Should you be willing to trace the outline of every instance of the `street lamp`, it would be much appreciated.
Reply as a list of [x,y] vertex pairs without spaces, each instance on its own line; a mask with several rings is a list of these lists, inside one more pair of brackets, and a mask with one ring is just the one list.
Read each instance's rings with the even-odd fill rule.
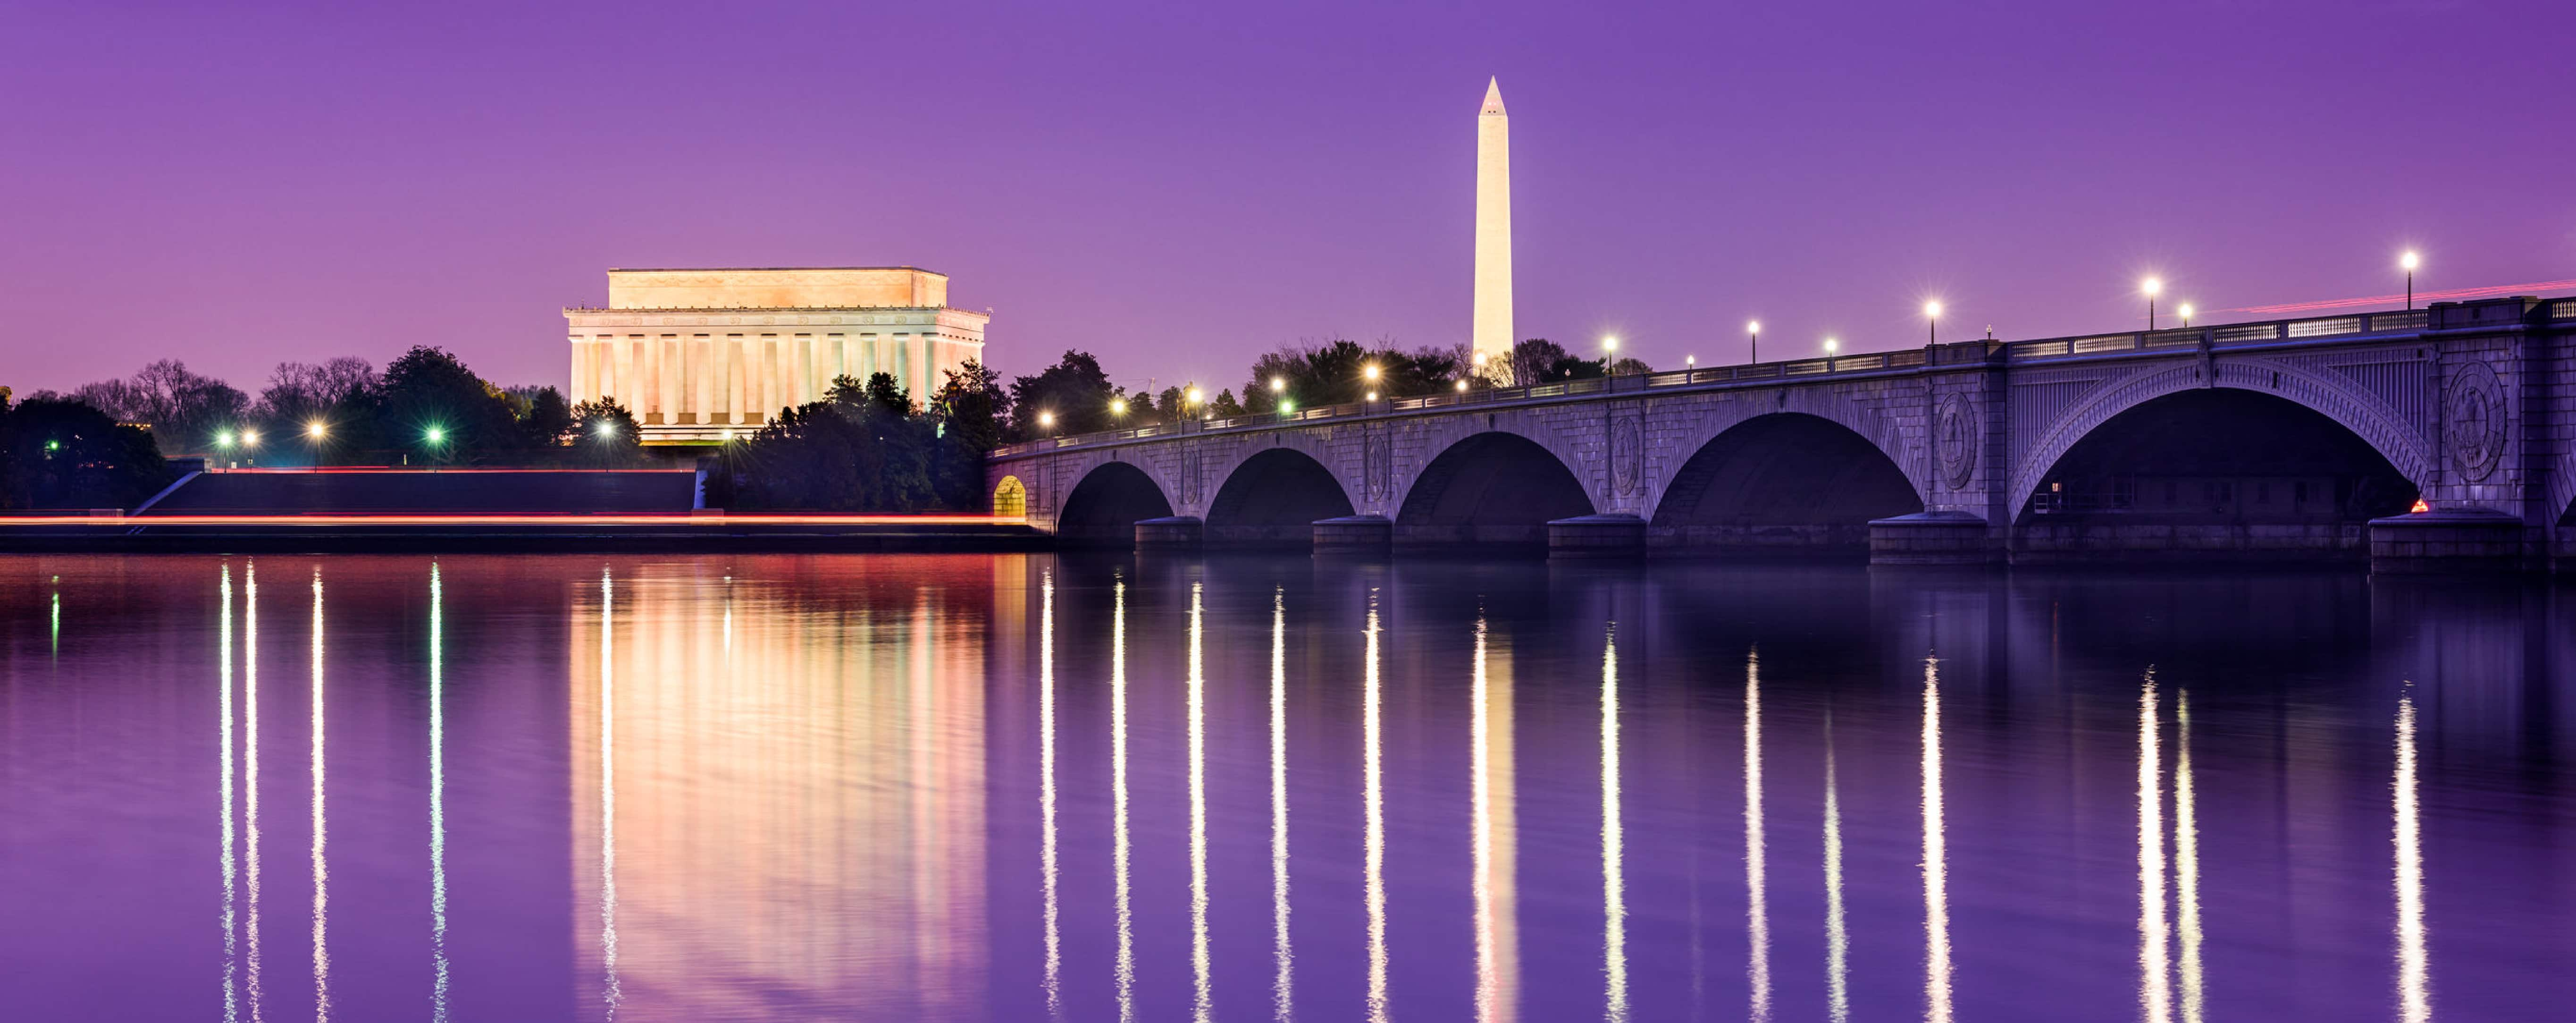
[[1269,385],[1271,390],[1275,393],[1285,392],[1286,384],[1284,377],[1279,376],[1275,376],[1271,378]]
[[1364,378],[1370,381],[1375,381],[1379,379],[1381,371],[1378,365],[1372,363],[1363,366],[1363,374]]
[[1462,379],[1455,382],[1455,390],[1463,394],[1469,390],[1469,386],[1468,381]]
[[1128,402],[1123,398],[1114,398],[1109,405],[1111,414],[1115,417],[1123,417],[1128,410]]
[[241,443],[246,447],[255,447],[260,439],[257,430],[244,430],[240,436]]
[[1758,336],[1761,324],[1757,320],[1748,322],[1747,327],[1750,340],[1750,350],[1749,363],[1758,363]]
[[307,424],[307,436],[319,440],[327,435],[327,424],[317,421]]
[[2400,262],[2405,273],[2406,289],[2406,311],[2412,311],[2412,280],[2414,272],[2420,265],[2420,259],[2417,252],[2410,250],[2402,254]]
[[1379,392],[1372,390],[1367,392],[1364,398],[1365,402],[1373,403],[1379,400]]
[[439,446],[445,442],[446,435],[442,426],[430,426],[424,430],[424,441],[431,446]]
[[2149,317],[2148,328],[2152,332],[2155,328],[2155,320],[2156,298],[2161,293],[2162,283],[2160,279],[2155,277],[2148,277],[2141,282],[2141,292],[2147,297]]
[[233,446],[235,439],[233,432],[229,430],[218,431],[216,438],[217,447],[229,450]]
[[1834,357],[1838,347],[1838,342],[1835,338],[1829,337],[1822,343],[1828,364],[1827,371],[1832,372]]
[[2195,310],[2193,305],[2186,303],[2180,306],[2178,311],[2181,318],[2183,327],[2188,328]]
[[1186,405],[1194,405],[1202,403],[1204,399],[1203,392],[1200,388],[1194,386],[1187,389],[1184,396]]
[[616,437],[619,431],[613,422],[602,422],[597,425],[595,431],[598,436],[604,439]]
[[1041,411],[1037,417],[1037,422],[1043,431],[1050,433],[1055,423],[1055,417],[1051,411]]
[[1926,301],[1924,311],[1928,325],[1928,343],[1937,344],[1937,319],[1942,314],[1943,306],[1941,302],[1937,300]]

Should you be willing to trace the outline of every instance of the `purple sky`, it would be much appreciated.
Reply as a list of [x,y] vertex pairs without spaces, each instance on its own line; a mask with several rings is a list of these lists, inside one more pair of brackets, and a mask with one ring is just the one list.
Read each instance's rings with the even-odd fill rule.
[[1655,365],[1741,360],[1743,320],[1759,316],[1768,357],[1810,354],[1828,333],[1855,352],[1920,344],[1922,299],[1947,301],[1947,336],[2027,337],[2126,328],[2144,318],[2134,282],[2150,271],[2203,310],[2394,294],[2400,248],[2424,250],[2423,290],[2576,278],[2575,64],[2530,45],[2567,10],[2546,3],[2082,4],[1687,5],[1632,15],[1575,5],[1163,4],[482,5],[50,4],[27,1],[0,10],[0,385],[65,388],[173,355],[255,392],[274,362],[356,354],[381,363],[414,342],[445,345],[498,383],[565,381],[562,305],[603,301],[608,266],[914,264],[950,274],[956,305],[994,308],[988,361],[1024,373],[1071,346],[1095,351],[1121,381],[1191,377],[1237,387],[1252,356],[1282,343],[1338,336],[1448,345],[1469,329],[1474,119],[1487,74],[1498,74],[1512,114],[1519,333],[1586,347],[1610,331]]

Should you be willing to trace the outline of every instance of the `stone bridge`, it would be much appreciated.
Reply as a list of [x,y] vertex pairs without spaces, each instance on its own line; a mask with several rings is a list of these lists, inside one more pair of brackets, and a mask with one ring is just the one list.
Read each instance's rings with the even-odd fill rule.
[[2576,364],[2576,299],[2511,298],[2353,315],[2012,342],[1981,340],[1890,352],[1481,390],[1040,440],[995,450],[985,469],[999,513],[1018,511],[1065,542],[1351,546],[1546,545],[1558,553],[1869,554],[1882,563],[2204,557],[2371,560],[2382,569],[2576,565]]

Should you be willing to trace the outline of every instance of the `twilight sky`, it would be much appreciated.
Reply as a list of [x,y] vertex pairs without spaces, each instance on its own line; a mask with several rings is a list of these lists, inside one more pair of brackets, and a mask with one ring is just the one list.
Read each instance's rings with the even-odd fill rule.
[[1657,366],[1742,360],[1744,320],[1760,317],[1766,357],[1812,354],[1829,333],[1854,352],[1921,344],[1923,299],[1946,300],[1945,337],[2030,337],[2129,328],[2144,320],[2136,280],[2160,272],[2173,302],[2220,310],[2395,294],[2399,249],[2423,249],[2419,291],[2576,279],[2576,63],[2530,47],[2536,27],[2567,24],[2561,5],[2465,2],[2038,4],[1273,4],[202,4],[15,1],[0,16],[0,385],[67,388],[172,355],[256,393],[273,363],[355,353],[381,364],[414,342],[444,345],[498,383],[565,382],[564,305],[604,301],[606,267],[912,264],[951,274],[954,304],[995,309],[987,361],[1023,373],[1072,347],[1093,350],[1122,382],[1192,378],[1238,387],[1253,355],[1286,342],[1343,336],[1413,345],[1464,341],[1469,327],[1475,113],[1488,75],[1498,75],[1513,118],[1518,330],[1587,350],[1606,332]]

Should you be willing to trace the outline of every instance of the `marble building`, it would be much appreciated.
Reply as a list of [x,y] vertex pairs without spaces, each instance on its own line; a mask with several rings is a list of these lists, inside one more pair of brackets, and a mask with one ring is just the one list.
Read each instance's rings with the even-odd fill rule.
[[571,351],[571,401],[613,397],[631,409],[648,443],[716,443],[775,419],[781,409],[819,399],[836,376],[889,373],[920,402],[937,389],[944,371],[981,357],[989,314],[947,306],[947,276],[910,267],[610,269],[607,306],[564,309]]

